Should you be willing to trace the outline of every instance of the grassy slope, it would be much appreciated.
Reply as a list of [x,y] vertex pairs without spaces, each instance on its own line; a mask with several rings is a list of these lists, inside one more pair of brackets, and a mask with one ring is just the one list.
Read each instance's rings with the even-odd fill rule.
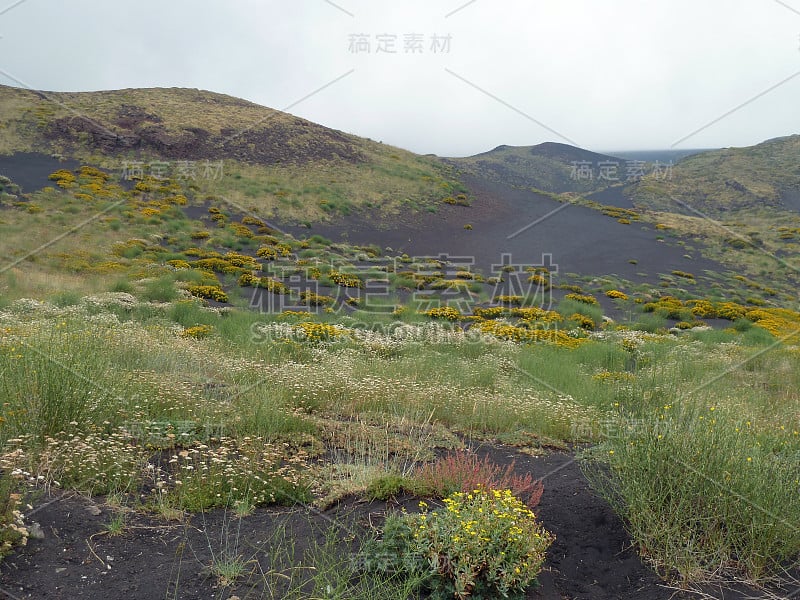
[[673,235],[703,240],[707,256],[734,266],[743,274],[796,285],[800,264],[797,259],[800,239],[800,160],[800,134],[767,141],[752,147],[723,149],[690,156],[676,164],[671,177],[658,180],[650,175],[624,191],[649,220],[669,226]]
[[764,206],[782,208],[781,199],[800,194],[800,134],[767,141],[752,147],[723,149],[694,155],[680,161],[674,168],[672,178],[658,181],[651,175],[627,191],[638,205],[665,211],[684,212],[673,197],[698,210],[716,215],[733,210]]
[[433,210],[440,199],[463,190],[440,162],[383,144],[335,131],[293,116],[229,96],[191,89],[140,89],[79,93],[38,93],[0,85],[0,153],[35,151],[63,154],[121,172],[125,162],[132,159],[199,162],[225,160],[224,178],[215,180],[199,178],[196,183],[205,191],[257,209],[258,214],[271,217],[278,210],[284,218],[313,221],[360,207],[377,208],[384,214],[396,214],[409,208]]

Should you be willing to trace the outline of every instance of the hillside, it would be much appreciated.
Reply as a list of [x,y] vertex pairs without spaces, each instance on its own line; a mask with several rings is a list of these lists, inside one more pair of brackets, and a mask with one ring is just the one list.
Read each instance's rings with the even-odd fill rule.
[[671,177],[659,179],[649,175],[640,182],[630,187],[626,192],[638,206],[681,213],[687,211],[675,199],[695,209],[715,215],[743,209],[768,208],[800,212],[800,135],[792,135],[766,141],[755,146],[742,148],[729,148],[701,153],[684,158],[675,165]]
[[[436,203],[443,198],[463,191],[441,162],[363,138],[336,131],[285,113],[221,94],[191,89],[161,88],[75,93],[35,92],[0,85],[0,154],[34,152],[80,159],[122,175],[133,161],[164,162],[171,175],[193,168],[192,183],[205,192],[221,196],[270,218],[278,214],[297,221],[314,222],[364,206],[378,206],[386,216],[408,209],[421,210]],[[210,163],[213,176],[203,176]],[[224,161],[224,168],[217,168],[218,161]]]

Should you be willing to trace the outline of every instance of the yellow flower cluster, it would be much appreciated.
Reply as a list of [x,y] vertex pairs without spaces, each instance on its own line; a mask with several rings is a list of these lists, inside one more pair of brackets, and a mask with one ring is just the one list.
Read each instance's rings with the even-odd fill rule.
[[213,332],[213,327],[205,324],[194,326],[186,328],[180,333],[182,337],[197,339],[201,339],[209,336]]
[[513,295],[499,295],[494,297],[494,301],[503,304],[517,306],[521,305],[523,300],[523,296]]
[[187,289],[191,295],[224,303],[228,302],[229,299],[226,293],[219,286],[203,285],[198,285],[194,286],[189,286]]
[[464,316],[456,309],[449,306],[444,306],[440,307],[436,307],[422,313],[432,318],[453,321],[459,320]]
[[591,379],[604,383],[628,383],[635,380],[635,376],[634,373],[603,370],[593,375]]
[[284,284],[282,282],[270,277],[257,277],[249,273],[243,273],[238,280],[238,285],[242,287],[254,287],[266,289],[275,294],[282,295],[286,295],[290,293],[290,289]]
[[593,296],[576,293],[570,293],[566,294],[565,298],[586,304],[595,306],[599,304],[597,300]]
[[329,306],[335,302],[333,297],[317,294],[309,290],[306,290],[300,293],[300,299],[306,304],[310,306]]
[[605,295],[610,298],[614,299],[627,300],[629,299],[628,295],[621,291],[612,289],[606,292]]
[[273,260],[277,258],[279,254],[278,249],[274,246],[270,245],[266,245],[259,248],[256,253],[258,257],[263,258],[267,260]]
[[595,322],[591,318],[586,316],[579,313],[573,313],[568,319],[573,322],[582,329],[589,330],[589,331],[594,330],[595,326]]
[[515,326],[501,321],[490,320],[478,323],[476,326],[481,333],[488,334],[503,340],[519,343],[544,343],[570,349],[578,348],[587,338],[573,337],[564,331],[555,329],[540,329]]
[[791,340],[796,343],[800,338],[800,313],[788,309],[776,308],[770,308],[766,309],[749,310],[744,317],[754,322],[755,325],[764,329],[776,337],[785,341]]
[[235,265],[224,258],[218,257],[208,257],[199,259],[191,263],[192,268],[226,274],[236,275],[247,272],[249,270]]
[[337,271],[331,271],[329,274],[329,278],[337,285],[341,287],[352,288],[363,288],[364,286],[363,282],[358,276]]
[[520,592],[535,580],[545,559],[545,553],[555,538],[539,524],[533,512],[509,490],[484,489],[480,487],[467,493],[457,492],[444,499],[445,511],[429,512],[426,502],[420,502],[421,514],[409,518],[413,540],[418,552],[429,559],[439,575],[450,580],[455,597],[466,598],[478,587],[496,597],[507,597],[510,592]]
[[255,270],[259,270],[260,266],[256,259],[250,256],[234,252],[227,252],[223,258],[229,263],[237,267]]
[[535,273],[528,278],[528,282],[544,288],[545,289],[549,289],[550,285],[549,279],[543,275]]
[[67,189],[75,185],[77,178],[71,171],[65,169],[61,169],[49,175],[48,179],[55,181],[57,186],[63,189]]
[[523,308],[513,308],[511,314],[520,318],[526,321],[546,323],[558,323],[564,320],[562,316],[556,311],[547,310],[536,307],[527,307]]
[[494,319],[502,317],[506,314],[506,309],[503,307],[493,307],[485,308],[479,307],[474,309],[474,315],[483,319]]
[[167,264],[178,270],[190,269],[191,265],[187,261],[179,259],[169,260],[168,259]]
[[325,323],[307,322],[295,324],[294,329],[300,333],[306,341],[314,342],[325,341],[329,341],[341,336],[347,334],[347,330],[337,326]]

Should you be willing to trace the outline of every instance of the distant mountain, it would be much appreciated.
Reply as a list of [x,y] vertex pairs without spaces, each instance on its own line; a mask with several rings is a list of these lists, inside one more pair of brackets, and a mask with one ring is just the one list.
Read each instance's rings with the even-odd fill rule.
[[752,147],[720,149],[693,155],[678,162],[669,173],[664,172],[659,176],[649,175],[625,191],[637,206],[675,212],[687,212],[682,204],[710,214],[717,214],[734,210],[767,207],[796,211],[800,211],[800,135],[792,135],[766,141]]
[[553,193],[574,192],[588,193],[608,187],[615,176],[621,179],[625,177],[625,159],[596,153],[566,144],[548,142],[537,145],[517,147],[502,145],[488,152],[465,158],[450,158],[445,160],[463,171],[488,179],[520,187],[533,188]]

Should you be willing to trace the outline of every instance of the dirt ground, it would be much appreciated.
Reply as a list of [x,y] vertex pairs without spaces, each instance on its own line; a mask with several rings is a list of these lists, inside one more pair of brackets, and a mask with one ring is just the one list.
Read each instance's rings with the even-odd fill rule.
[[[124,534],[113,537],[103,533],[114,512],[100,499],[89,499],[64,492],[41,498],[27,518],[40,524],[44,539],[31,539],[27,546],[0,563],[0,599],[85,599],[89,600],[174,598],[184,600],[246,598],[267,598],[259,569],[269,569],[268,555],[274,548],[277,532],[285,531],[295,545],[299,555],[332,526],[340,529],[341,553],[350,553],[350,543],[371,526],[379,525],[387,512],[403,506],[413,511],[418,499],[406,497],[387,502],[369,502],[351,498],[323,512],[304,507],[289,509],[259,509],[241,521],[222,510],[192,516],[188,523],[169,523],[147,515],[130,515]],[[518,473],[530,472],[544,481],[545,491],[536,513],[546,528],[556,535],[537,589],[530,590],[527,598],[541,600],[650,600],[685,599],[698,597],[668,588],[639,558],[623,526],[606,502],[592,492],[573,454],[558,452],[536,458],[507,447],[483,446],[477,452],[502,465],[514,460]],[[240,552],[250,561],[245,575],[236,586],[223,589],[207,571],[214,555],[227,548]],[[765,597],[754,590],[727,591],[709,588],[707,597],[734,600]]]

